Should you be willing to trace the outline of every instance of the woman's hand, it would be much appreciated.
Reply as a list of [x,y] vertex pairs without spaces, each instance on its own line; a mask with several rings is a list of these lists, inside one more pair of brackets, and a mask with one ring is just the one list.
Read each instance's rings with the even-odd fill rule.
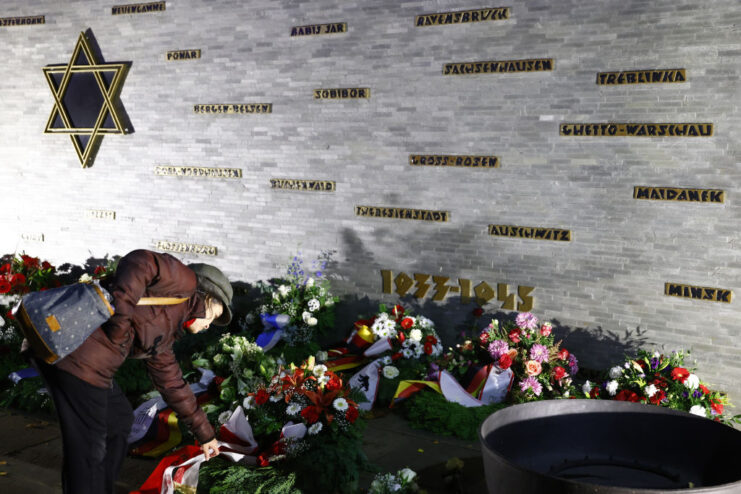
[[202,451],[205,457],[205,461],[207,461],[211,458],[216,456],[220,454],[217,438],[210,441],[201,445]]

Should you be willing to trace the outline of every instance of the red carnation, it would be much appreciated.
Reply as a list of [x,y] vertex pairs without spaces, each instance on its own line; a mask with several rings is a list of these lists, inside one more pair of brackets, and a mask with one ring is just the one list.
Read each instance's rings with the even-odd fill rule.
[[426,336],[425,341],[426,343],[430,343],[434,345],[438,342],[437,338],[431,335],[427,335],[429,336]]
[[716,414],[720,415],[723,413],[724,407],[722,403],[720,401],[716,400],[710,400],[711,404],[711,408]]
[[53,269],[53,267],[49,262],[45,261],[43,261],[41,265],[42,269],[46,270],[50,269]]
[[351,423],[354,423],[358,417],[359,413],[357,408],[350,406],[347,410],[345,416],[347,420]]
[[431,355],[433,351],[433,347],[432,343],[428,342],[424,344],[424,351],[427,355]]
[[665,378],[660,377],[656,377],[652,382],[652,383],[660,388],[666,389],[668,387],[668,383]]
[[505,354],[501,355],[498,362],[498,366],[502,369],[508,369],[512,364],[512,358],[508,355],[510,354]]
[[508,334],[509,339],[514,343],[518,343],[521,341],[520,338],[520,330],[518,329],[512,329]]
[[482,316],[484,312],[484,310],[480,307],[476,307],[478,308],[473,309],[473,316],[477,318]]
[[397,333],[397,337],[400,343],[402,343],[405,341],[406,337],[404,333],[400,331]]
[[553,375],[556,380],[561,380],[566,374],[566,372],[564,368],[560,366],[556,366],[553,370]]
[[707,395],[708,393],[709,395],[710,391],[705,385],[701,384],[700,383],[699,387],[702,392]]
[[489,341],[489,335],[487,331],[483,331],[479,336],[479,340],[481,345],[487,345]]
[[12,268],[11,264],[10,263],[6,263],[0,267],[0,274],[8,274],[11,272]]
[[310,424],[316,423],[319,419],[320,413],[320,409],[316,406],[308,406],[301,411],[301,416]]
[[679,367],[675,367],[671,372],[672,379],[676,381],[681,381],[679,382],[684,383],[689,375],[690,374],[688,370],[684,368]]
[[413,325],[414,321],[411,317],[407,317],[402,320],[400,324],[402,328],[406,330],[410,329]]
[[568,359],[570,354],[568,350],[564,348],[563,348],[559,350],[558,354],[558,358],[562,360],[566,360]]
[[0,278],[0,294],[4,294],[10,292],[11,288],[12,288],[10,283],[4,279]]
[[255,403],[258,405],[262,405],[264,404],[268,401],[269,397],[269,393],[264,389],[259,389],[255,395],[254,394]]
[[632,391],[627,389],[623,389],[615,395],[615,400],[622,401],[635,402],[639,402],[640,398],[636,393]]

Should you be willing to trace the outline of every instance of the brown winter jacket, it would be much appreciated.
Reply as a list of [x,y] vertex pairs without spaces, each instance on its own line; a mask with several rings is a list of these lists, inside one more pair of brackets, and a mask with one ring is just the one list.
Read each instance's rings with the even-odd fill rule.
[[[116,313],[101,327],[97,329],[79,348],[57,363],[57,367],[95,386],[111,387],[114,374],[127,357],[144,359],[151,379],[163,398],[202,444],[215,438],[214,431],[189,386],[183,379],[181,370],[173,352],[172,345],[183,333],[183,324],[188,320],[205,316],[205,307],[202,295],[196,292],[196,277],[193,271],[172,256],[144,250],[134,250],[120,260],[110,291]],[[186,302],[175,305],[137,306],[137,301],[142,297],[166,297],[189,298]]]

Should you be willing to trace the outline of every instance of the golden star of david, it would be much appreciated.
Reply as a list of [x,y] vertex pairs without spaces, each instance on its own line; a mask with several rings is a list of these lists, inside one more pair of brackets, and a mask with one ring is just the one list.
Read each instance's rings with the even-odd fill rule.
[[83,168],[92,166],[97,151],[104,134],[125,134],[128,130],[123,123],[125,114],[118,98],[120,90],[128,70],[128,63],[101,63],[94,50],[97,46],[90,30],[81,33],[68,64],[43,67],[43,71],[54,96],[55,104],[46,125],[45,133],[56,133],[69,134]]

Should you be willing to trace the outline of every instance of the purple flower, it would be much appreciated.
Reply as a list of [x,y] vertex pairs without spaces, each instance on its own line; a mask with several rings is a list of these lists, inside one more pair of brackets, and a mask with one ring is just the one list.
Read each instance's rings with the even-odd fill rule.
[[534,376],[530,376],[519,383],[521,391],[525,392],[530,388],[536,396],[540,395],[542,391],[542,386],[540,382]]
[[540,363],[544,363],[548,360],[549,356],[548,348],[546,346],[539,344],[535,344],[531,347],[530,354],[530,358]]
[[698,398],[702,397],[703,393],[698,389],[699,390],[695,390],[692,395],[694,398]]
[[522,329],[528,329],[533,330],[538,327],[538,320],[536,316],[528,312],[518,314],[515,321],[518,327]]
[[568,363],[570,370],[570,374],[573,376],[577,373],[579,369],[578,365],[578,361],[574,355],[575,354],[570,354],[569,357],[569,363]]
[[488,345],[488,350],[491,355],[493,359],[497,360],[504,354],[508,353],[509,349],[507,342],[500,340],[496,340]]
[[660,363],[660,360],[657,358],[652,358],[650,362],[651,368],[652,370],[656,370],[658,367]]

